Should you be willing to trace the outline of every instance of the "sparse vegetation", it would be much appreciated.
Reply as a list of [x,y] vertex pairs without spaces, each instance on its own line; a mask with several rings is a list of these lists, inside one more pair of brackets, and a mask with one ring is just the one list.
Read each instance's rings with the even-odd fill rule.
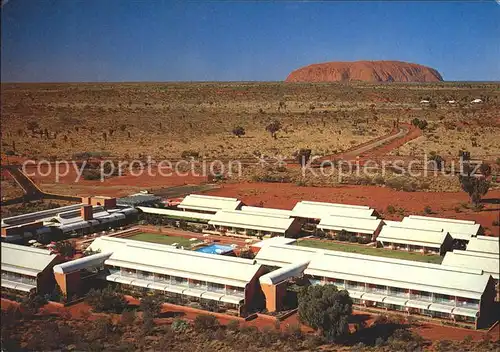
[[240,137],[245,135],[246,133],[245,129],[241,126],[235,126],[237,127],[233,128],[232,132],[235,136]]
[[96,312],[111,312],[120,314],[127,307],[127,303],[122,293],[116,291],[110,286],[103,289],[91,289],[87,294],[85,300],[92,308]]
[[348,320],[352,313],[352,301],[347,292],[348,291],[338,291],[334,285],[315,285],[304,287],[300,290],[298,295],[299,303],[298,309],[299,319],[304,323],[316,330],[329,341],[339,341],[345,338],[349,332],[348,325]]

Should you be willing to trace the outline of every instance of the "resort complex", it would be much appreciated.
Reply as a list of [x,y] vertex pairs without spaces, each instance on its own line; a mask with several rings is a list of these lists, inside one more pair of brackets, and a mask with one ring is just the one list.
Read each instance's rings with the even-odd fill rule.
[[[417,216],[404,217],[402,221],[383,220],[373,209],[363,206],[301,201],[290,210],[248,206],[238,199],[190,194],[175,206],[166,207],[160,202],[134,205],[131,197],[126,205],[115,200],[96,197],[83,199],[81,204],[2,219],[2,287],[13,293],[50,293],[56,288],[66,297],[82,297],[90,288],[110,285],[131,296],[139,298],[150,292],[157,292],[168,302],[214,308],[242,317],[264,311],[271,313],[293,309],[293,291],[303,286],[329,284],[347,292],[358,310],[386,311],[428,319],[435,319],[482,328],[490,326],[493,320],[498,280],[498,239],[481,235],[481,226],[469,221]],[[26,244],[55,242],[66,237],[82,238],[83,257],[65,258],[53,250],[35,248]],[[157,233],[156,238],[171,238],[172,242],[161,244],[144,241],[134,235],[136,226],[173,226],[181,237],[167,236]],[[352,243],[349,248],[368,249],[380,254],[367,255],[350,251],[320,248],[322,243],[343,243]],[[216,238],[244,241],[244,245],[221,245],[214,242]],[[418,257],[414,260],[399,259],[396,255],[406,253]],[[419,261],[418,258],[442,258],[442,263]]]

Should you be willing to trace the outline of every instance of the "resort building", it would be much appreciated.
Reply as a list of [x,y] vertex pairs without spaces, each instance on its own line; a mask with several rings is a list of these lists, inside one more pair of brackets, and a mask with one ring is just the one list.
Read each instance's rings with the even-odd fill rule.
[[2,243],[1,248],[1,278],[2,294],[10,292],[15,295],[18,294],[23,295],[29,293],[38,293],[42,294],[52,292],[55,283],[52,272],[53,266],[61,262],[62,258],[55,254],[53,254],[48,250],[33,248],[25,246],[7,243]]
[[370,240],[375,240],[379,234],[383,224],[382,220],[372,216],[368,217],[353,217],[333,215],[322,217],[316,228],[331,236],[335,235],[342,231],[344,231],[357,236],[363,236]]
[[480,232],[481,228],[480,224],[476,224],[474,221],[450,219],[446,218],[429,217],[423,216],[410,215],[410,216],[403,218],[402,222],[404,226],[415,228],[433,230],[442,230],[449,233],[452,238],[457,242],[461,243],[464,245],[473,237],[477,236]]
[[119,205],[136,207],[141,206],[152,206],[158,204],[160,204],[162,200],[161,197],[156,196],[149,194],[138,193],[134,194],[128,196],[117,199],[116,203]]
[[496,254],[476,252],[465,250],[454,250],[451,252],[446,253],[441,265],[483,270],[485,273],[489,274],[498,282],[500,274],[500,257]]
[[297,219],[286,216],[274,215],[269,215],[258,213],[251,213],[238,210],[234,211],[225,211],[218,211],[209,222],[209,231],[214,231],[221,234],[252,236],[268,236],[272,237],[276,236],[295,237],[301,232],[301,222]]
[[[69,236],[75,236],[103,230],[124,225],[135,219],[135,215],[139,212],[135,208],[126,206],[116,206],[116,199],[112,198],[99,197],[97,198],[82,198],[84,203],[41,211],[2,219],[2,236],[4,241],[14,243],[22,243],[33,238],[42,243],[48,243],[53,239],[57,240]],[[101,203],[106,205],[96,205]]]
[[369,218],[375,215],[375,211],[367,206],[350,205],[342,204],[308,201],[299,201],[294,207],[292,211],[292,216],[300,218],[306,219],[310,222],[317,223],[325,217],[332,215],[348,217]]
[[284,309],[284,304],[287,293],[287,289],[289,281],[295,278],[303,276],[303,273],[309,264],[309,261],[304,261],[295,263],[289,264],[262,276],[259,279],[262,291],[264,295],[266,304],[266,308],[268,312],[272,312],[279,311]]
[[[389,310],[471,324],[477,328],[488,326],[493,319],[492,313],[495,295],[494,280],[490,275],[479,270],[454,267],[341,252],[308,248],[291,245],[263,246],[256,256],[257,263],[274,268],[311,261],[302,274],[312,284],[331,284],[348,291],[355,304],[361,307]],[[280,307],[279,302],[270,303],[266,302],[267,306]]]
[[251,206],[242,206],[241,209],[242,212],[250,213],[261,214],[269,216],[277,216],[292,217],[293,215],[293,211],[291,210],[280,209],[274,208],[259,207]]
[[88,249],[112,254],[104,262],[104,270],[100,277],[105,280],[115,283],[133,292],[157,291],[174,298],[187,302],[191,301],[202,302],[211,301],[243,316],[252,309],[252,304],[259,304],[259,277],[267,273],[267,269],[252,260],[176,249],[171,246],[103,236],[94,240]]
[[241,201],[235,198],[222,197],[202,195],[191,194],[186,196],[178,206],[181,210],[213,214],[220,210],[235,210],[240,209],[243,204]]
[[96,279],[104,269],[104,262],[113,254],[109,252],[107,253],[98,253],[63,263],[55,265],[53,269],[55,279],[62,293],[67,297],[80,296],[93,286],[95,285],[92,279]]
[[45,232],[51,232],[43,228],[43,224],[44,220],[49,219],[61,212],[76,210],[80,209],[83,206],[80,204],[66,206],[19,215],[1,219],[1,235],[3,240],[7,242],[16,242],[31,238]]
[[477,238],[472,238],[467,245],[466,251],[470,252],[479,253],[483,253],[496,255],[498,257],[500,256],[499,245],[499,237],[479,236],[475,237]]
[[204,223],[208,223],[214,216],[214,214],[196,212],[192,211],[188,211],[176,210],[164,208],[142,207],[138,207],[136,208],[145,214],[151,214],[165,217],[176,220],[184,220],[190,222]]
[[450,235],[442,230],[425,230],[406,227],[402,224],[398,226],[393,223],[383,226],[377,239],[377,241],[382,247],[392,249],[409,251],[410,252],[433,253],[441,255],[444,255],[447,251],[452,249],[453,241]]

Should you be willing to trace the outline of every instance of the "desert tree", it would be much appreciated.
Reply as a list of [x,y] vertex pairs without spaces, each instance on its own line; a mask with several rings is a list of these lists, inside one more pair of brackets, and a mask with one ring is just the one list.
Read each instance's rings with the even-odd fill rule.
[[277,139],[277,133],[282,127],[281,123],[278,120],[274,120],[266,126],[266,131],[267,131],[271,134],[272,138]]
[[75,244],[69,241],[60,241],[58,242],[57,242],[54,249],[61,255],[64,257],[69,258],[74,256],[76,252]]
[[123,294],[115,290],[110,286],[109,286],[101,290],[91,289],[87,294],[85,300],[92,308],[96,312],[113,312],[119,314],[121,314],[128,304]]
[[278,110],[278,111],[285,110],[286,110],[287,106],[286,108],[286,103],[283,101],[279,101]]
[[311,156],[312,151],[310,150],[312,149],[307,149],[301,148],[297,153],[297,160],[301,166],[306,166]]
[[489,177],[491,174],[491,166],[487,163],[481,163],[479,169],[481,173],[484,177]]
[[475,206],[479,205],[483,196],[486,195],[490,187],[490,183],[487,179],[485,174],[481,175],[477,175],[473,174],[474,168],[468,163],[463,163],[461,172],[459,175],[459,180],[462,190],[466,192],[469,196],[472,202]]
[[349,332],[348,320],[352,313],[352,300],[346,290],[338,291],[334,285],[313,285],[304,287],[299,291],[298,298],[299,302],[298,307],[298,314],[300,321],[308,325],[312,328],[320,332],[324,337],[330,341],[338,341],[347,336]]
[[241,126],[237,126],[233,128],[232,133],[239,138],[240,137],[245,135],[246,133],[245,128]]
[[39,129],[39,124],[35,121],[28,121],[27,125],[27,129],[33,133],[37,129]]

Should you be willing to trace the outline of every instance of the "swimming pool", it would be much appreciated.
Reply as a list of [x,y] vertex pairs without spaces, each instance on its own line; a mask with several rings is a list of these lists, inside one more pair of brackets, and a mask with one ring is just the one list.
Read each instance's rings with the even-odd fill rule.
[[213,244],[208,246],[207,246],[194,250],[197,252],[212,254],[225,254],[234,250],[231,246],[217,245],[219,244]]

